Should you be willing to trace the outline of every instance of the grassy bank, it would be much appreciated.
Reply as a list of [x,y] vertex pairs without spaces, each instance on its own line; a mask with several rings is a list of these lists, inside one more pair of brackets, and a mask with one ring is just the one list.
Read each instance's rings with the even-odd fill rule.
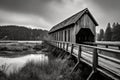
[[51,60],[46,64],[37,63],[37,64],[33,62],[28,62],[19,72],[15,72],[11,74],[8,76],[7,76],[3,74],[1,76],[0,80],[77,80],[81,78],[78,76],[78,73],[80,72],[75,72],[71,74],[70,73],[74,65],[72,61],[64,59],[63,60],[59,59],[55,59]]
[[0,80],[79,80],[80,78],[80,76],[79,76],[81,72],[79,71],[81,70],[78,70],[74,72],[71,75],[71,72],[75,64],[75,63],[72,59],[71,60],[69,56],[65,56],[65,58],[61,58],[59,55],[57,56],[52,55],[57,52],[51,51],[53,50],[49,48],[52,48],[50,47],[45,44],[40,44],[42,45],[35,45],[32,49],[36,50],[37,51],[42,50],[43,53],[47,53],[47,54],[49,58],[49,62],[47,63],[42,63],[42,64],[38,62],[39,63],[35,63],[32,61],[27,63],[24,67],[19,70],[19,72],[16,72],[16,70],[13,74],[12,72],[9,76],[6,75],[2,72],[0,72]]

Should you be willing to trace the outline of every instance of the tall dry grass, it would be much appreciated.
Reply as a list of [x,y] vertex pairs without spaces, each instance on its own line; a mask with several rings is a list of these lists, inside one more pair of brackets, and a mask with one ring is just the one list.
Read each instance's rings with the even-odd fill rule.
[[77,80],[81,78],[77,75],[79,75],[79,71],[77,71],[72,74],[70,74],[71,71],[74,65],[74,62],[70,60],[62,59],[64,60],[58,59],[52,59],[54,60],[50,60],[49,63],[44,64],[42,63],[43,64],[39,63],[34,63],[33,61],[29,62],[22,68],[21,68],[19,72],[15,72],[10,74],[9,76],[0,78],[0,79],[5,80]]
[[[22,68],[17,72],[16,71],[13,73],[12,73],[8,76],[7,76],[3,73],[1,71],[0,80],[79,80],[81,79],[79,75],[80,75],[81,71],[80,73],[80,70],[78,70],[74,72],[71,75],[71,72],[75,64],[73,60],[72,62],[72,60],[67,58],[65,59],[66,58],[62,59],[57,57],[58,58],[55,58],[51,55],[53,54],[48,54],[49,58],[49,62],[47,63],[34,63],[34,61],[31,61],[29,62]],[[42,46],[40,45],[35,46],[34,49],[36,50],[40,50],[45,48],[46,47],[44,46],[49,47],[45,45],[47,44],[42,44]]]

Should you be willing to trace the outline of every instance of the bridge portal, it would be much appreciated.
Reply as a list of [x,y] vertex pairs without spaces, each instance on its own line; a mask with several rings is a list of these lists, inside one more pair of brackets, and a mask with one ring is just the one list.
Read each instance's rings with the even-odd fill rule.
[[77,33],[76,38],[76,43],[80,43],[80,44],[84,42],[94,42],[95,40],[95,36],[91,31],[89,28],[81,28],[79,32]]

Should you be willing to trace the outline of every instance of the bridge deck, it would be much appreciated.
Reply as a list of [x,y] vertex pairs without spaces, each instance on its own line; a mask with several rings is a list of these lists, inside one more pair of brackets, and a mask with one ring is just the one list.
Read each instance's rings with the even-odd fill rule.
[[[82,43],[82,45],[74,44],[72,46],[72,43],[56,42],[56,44],[53,44],[56,46],[63,49],[68,52],[69,52],[70,54],[73,47],[72,55],[73,55],[77,58],[78,58],[79,52],[79,48],[78,46],[80,45],[81,47],[81,57],[80,55],[79,59],[92,67],[93,67],[94,64],[95,66],[94,62],[95,64],[94,57],[94,49],[98,50],[97,51],[98,56],[96,60],[98,59],[97,65],[96,69],[102,73],[103,73],[108,76],[115,80],[120,80],[119,75],[120,77],[120,60],[115,58],[104,55],[98,52],[101,50],[102,51],[106,51],[111,52],[117,54],[119,54],[120,52],[120,50],[116,50],[112,49],[104,48],[94,46],[84,45]],[[93,49],[93,51],[91,50],[87,50],[83,48],[86,47],[84,48],[89,48]]]
[[[120,76],[120,60],[100,54],[98,53],[100,57],[98,58],[98,65],[110,71],[113,73],[117,74],[118,76]],[[93,55],[92,54],[93,52],[90,52],[90,51],[85,51],[86,52],[82,51],[82,53],[81,53],[81,59],[84,59],[82,61],[87,62],[87,64],[89,64],[90,66],[92,66],[92,62],[94,61],[92,59],[93,59]],[[75,57],[78,57],[78,48],[75,49],[73,49],[73,54],[72,55],[74,55]],[[71,52],[71,47],[70,46],[68,47],[68,52]],[[107,60],[107,59],[105,59],[105,58],[108,58],[111,59],[111,60]],[[117,63],[114,62],[115,60]],[[113,62],[112,60],[114,60]],[[104,58],[104,57],[106,57]]]

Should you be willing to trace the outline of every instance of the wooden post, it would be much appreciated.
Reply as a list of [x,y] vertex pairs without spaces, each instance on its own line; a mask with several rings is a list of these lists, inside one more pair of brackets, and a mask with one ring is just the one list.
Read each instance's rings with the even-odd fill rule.
[[60,49],[60,42],[58,42],[58,46]]
[[56,41],[56,45],[57,47],[57,43]]
[[106,45],[106,48],[108,48],[108,45]]
[[95,47],[93,54],[93,71],[96,72],[97,72],[98,60],[98,56],[97,49]]
[[82,52],[81,47],[81,45],[79,45],[78,48],[78,62],[80,62],[81,54],[81,50]]
[[95,76],[95,75],[97,72],[98,60],[98,56],[97,49],[95,47],[93,54],[93,62],[92,71],[88,77],[87,80],[93,80]]
[[65,47],[65,43],[63,43],[63,50]]
[[59,46],[61,49],[61,43],[60,41]]
[[119,51],[120,50],[120,46],[118,46]]
[[59,41],[57,47],[59,48]]
[[71,47],[71,51],[70,56],[71,54],[72,56],[74,45],[73,43]]
[[92,44],[95,46],[97,46],[97,44]]
[[[75,71],[77,69],[80,62],[81,54],[81,45],[79,45],[78,56],[78,61],[72,70],[71,73]],[[72,50],[74,49],[71,49],[71,52],[74,52]],[[71,53],[71,55],[72,55],[72,54]]]
[[59,43],[60,42],[57,42],[57,48]]
[[68,44],[70,43],[66,43],[66,51],[68,51]]
[[61,49],[62,47],[62,41],[61,43]]
[[52,42],[52,45],[57,46],[57,42]]

